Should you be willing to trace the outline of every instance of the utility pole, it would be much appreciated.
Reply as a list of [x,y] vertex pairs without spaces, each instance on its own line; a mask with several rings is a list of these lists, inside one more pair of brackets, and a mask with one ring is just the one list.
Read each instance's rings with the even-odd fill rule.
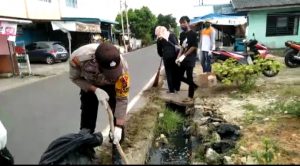
[[200,5],[200,0],[199,1],[199,6],[203,6],[203,0],[201,0],[202,2]]
[[130,30],[128,18],[127,5],[127,4],[126,0],[125,1],[125,10],[126,18],[127,32],[129,42],[129,46],[131,46],[130,39],[130,32],[131,34]]
[[128,52],[126,42],[124,37],[125,35],[124,28],[123,17],[122,4],[122,0],[120,0],[120,5],[121,19],[122,32],[123,36],[122,37],[124,45],[125,51],[126,54]]

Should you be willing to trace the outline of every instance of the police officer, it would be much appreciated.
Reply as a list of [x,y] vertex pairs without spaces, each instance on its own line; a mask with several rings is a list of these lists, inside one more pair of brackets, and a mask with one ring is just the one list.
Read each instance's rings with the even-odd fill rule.
[[116,144],[123,141],[124,135],[124,129],[126,113],[128,103],[128,99],[130,83],[130,77],[128,71],[128,66],[126,61],[122,56],[117,48],[113,44],[106,42],[101,43],[93,43],[82,46],[75,50],[70,57],[70,79],[80,88],[81,114],[81,118],[80,129],[93,133],[95,129],[99,102],[103,104],[106,109],[107,107],[107,101],[113,112],[114,118],[114,138],[109,138],[113,144],[112,155],[112,160],[113,164],[121,164],[120,154],[117,152]]

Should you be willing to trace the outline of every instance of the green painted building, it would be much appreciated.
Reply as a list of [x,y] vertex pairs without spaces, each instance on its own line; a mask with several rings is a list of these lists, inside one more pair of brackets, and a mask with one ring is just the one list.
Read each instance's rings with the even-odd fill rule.
[[248,24],[246,33],[247,39],[253,38],[253,33],[255,34],[255,38],[260,42],[271,48],[281,48],[285,47],[284,42],[288,40],[292,40],[300,42],[300,29],[299,25],[300,7],[300,0],[232,0],[232,6],[236,12],[246,12],[248,17]]

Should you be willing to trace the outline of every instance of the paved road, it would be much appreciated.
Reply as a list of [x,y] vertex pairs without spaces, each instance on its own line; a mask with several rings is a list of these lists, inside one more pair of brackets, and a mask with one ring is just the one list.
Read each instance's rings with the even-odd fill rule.
[[[51,141],[65,134],[78,131],[79,125],[80,114],[79,89],[68,80],[68,72],[60,75],[47,79],[0,93],[0,118],[6,127],[8,132],[8,141],[7,145],[13,155],[14,155],[16,164],[37,164],[41,155],[47,147]],[[128,61],[132,78],[132,82],[130,96],[130,102],[138,94],[155,73],[159,64],[159,59],[156,53],[155,45],[128,53],[125,57]],[[98,113],[97,127],[96,130],[101,131],[107,126],[107,113],[103,110]]]

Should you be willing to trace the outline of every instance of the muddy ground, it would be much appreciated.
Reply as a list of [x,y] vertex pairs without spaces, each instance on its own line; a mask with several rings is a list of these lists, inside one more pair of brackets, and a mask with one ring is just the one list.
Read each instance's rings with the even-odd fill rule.
[[[264,158],[265,146],[264,139],[270,140],[269,147],[271,147],[271,155],[273,156],[270,163],[277,164],[300,164],[300,117],[291,115],[284,113],[274,113],[262,114],[260,110],[266,110],[271,107],[282,101],[293,101],[300,106],[300,68],[291,69],[283,67],[278,76],[270,78],[262,76],[257,80],[256,86],[250,93],[242,93],[234,87],[226,87],[220,84],[211,88],[200,88],[195,92],[195,97],[198,97],[208,105],[212,105],[220,111],[228,122],[235,124],[241,127],[242,136],[239,141],[231,157],[234,164],[250,164],[242,160],[245,157],[251,156],[255,161],[251,162],[266,164]],[[154,134],[153,132],[158,115],[162,110],[165,102],[160,99],[160,88],[152,88],[143,94],[146,105],[130,113],[128,117],[126,131],[126,137],[122,146],[130,164],[144,164],[147,152],[151,146]],[[101,148],[98,148],[99,156],[99,163],[104,164],[110,164],[110,145],[106,141]],[[278,59],[282,62],[282,57]]]

